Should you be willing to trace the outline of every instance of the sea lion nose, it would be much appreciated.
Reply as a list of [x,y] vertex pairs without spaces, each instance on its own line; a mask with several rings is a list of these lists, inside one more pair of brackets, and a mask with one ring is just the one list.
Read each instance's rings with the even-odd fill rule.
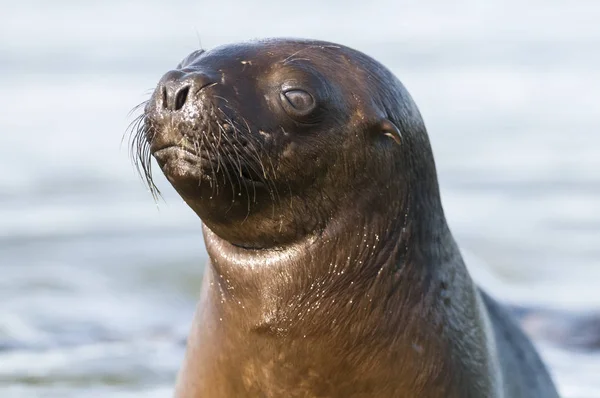
[[164,109],[172,111],[179,111],[185,105],[189,98],[190,93],[196,93],[205,87],[214,83],[216,81],[208,74],[197,71],[173,70],[166,73],[160,80],[157,91],[160,96],[159,101]]

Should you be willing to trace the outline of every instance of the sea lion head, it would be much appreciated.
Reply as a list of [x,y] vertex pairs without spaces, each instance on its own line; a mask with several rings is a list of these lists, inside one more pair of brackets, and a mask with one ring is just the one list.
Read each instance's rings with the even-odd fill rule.
[[403,217],[411,205],[411,197],[437,195],[437,182],[427,135],[418,109],[401,83],[381,64],[360,52],[335,44],[317,41],[276,39],[249,42],[193,52],[176,67],[163,76],[145,107],[134,141],[139,164],[152,185],[149,164],[151,154],[176,190],[213,233],[232,244],[246,248],[274,248],[320,233],[328,225],[343,220],[352,224],[362,217]]

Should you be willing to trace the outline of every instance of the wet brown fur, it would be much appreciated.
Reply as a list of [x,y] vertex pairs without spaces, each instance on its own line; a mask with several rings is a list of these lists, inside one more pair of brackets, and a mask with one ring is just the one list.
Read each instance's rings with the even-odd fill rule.
[[[206,245],[210,257],[185,361],[177,382],[176,397],[306,397],[549,398],[558,396],[532,345],[507,316],[496,310],[492,299],[480,293],[471,280],[443,215],[433,156],[424,123],[410,95],[392,73],[371,58],[349,48],[325,42],[277,39],[237,44],[194,53],[163,78],[134,127],[133,152],[152,191],[156,192],[151,176],[150,153],[154,154],[168,180],[203,221]],[[317,105],[304,119],[292,118],[280,101],[286,83],[310,92]]]

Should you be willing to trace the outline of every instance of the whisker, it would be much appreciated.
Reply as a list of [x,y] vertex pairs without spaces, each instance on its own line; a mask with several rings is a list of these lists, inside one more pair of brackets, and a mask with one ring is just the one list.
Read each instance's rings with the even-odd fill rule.
[[[196,137],[195,136],[192,142],[192,143],[194,150],[195,155],[201,158],[202,158],[201,147],[201,141]],[[198,187],[201,187],[202,181],[203,180],[200,176],[198,183]]]
[[[238,136],[239,132],[239,129],[233,121],[227,115],[223,113],[223,117],[227,120],[234,130],[231,137],[238,143],[240,147],[244,147],[244,144],[240,141]],[[259,172],[254,165],[252,161],[248,161],[244,164],[258,176],[265,185],[267,185],[263,178],[261,176]],[[252,184],[253,192],[253,202],[256,202],[257,195],[256,191],[256,187]],[[243,177],[243,172],[241,164],[239,170],[240,177]],[[256,157],[253,159],[260,163],[260,158]],[[245,153],[252,158],[253,158],[253,153]],[[247,185],[244,178],[243,181],[247,191]],[[248,196],[248,203],[250,203],[250,199]],[[249,130],[249,127],[246,123],[246,125]],[[248,133],[247,136],[251,136]],[[245,146],[248,148],[248,145]],[[250,130],[247,131],[250,132]]]
[[[150,144],[154,138],[155,132],[151,123],[143,112],[133,120],[128,126],[121,140],[121,146],[127,136],[129,143],[129,155],[139,176],[148,188],[156,204],[162,196],[159,189],[155,184],[152,175],[152,158],[150,150]],[[130,116],[137,111],[146,105],[148,101],[144,101],[132,109],[129,113]]]
[[[230,185],[232,189],[232,197],[230,205],[225,211],[225,213],[229,212],[229,211],[233,206],[235,202],[236,196],[236,188],[233,181],[229,168],[224,168],[225,174],[229,181]],[[228,159],[231,159],[229,148],[228,149],[225,145],[222,149]],[[238,187],[239,185],[241,191],[241,186],[240,182],[239,177],[237,177],[238,181]]]
[[[239,173],[234,173],[238,182],[238,186],[240,187],[240,192],[242,189],[242,184],[245,192],[246,192],[248,207],[249,208],[250,199],[249,192],[246,180],[242,178],[242,167],[241,162],[238,151],[235,144],[231,140],[232,138],[235,139],[235,134],[231,137],[225,132],[223,127],[219,124],[220,129],[222,129],[224,133],[223,136],[226,141],[230,144],[229,146],[233,151],[237,158],[237,165]],[[235,199],[235,189],[234,194],[232,202],[232,206]],[[230,158],[231,162],[235,163],[234,159]],[[233,181],[230,182],[233,184]],[[232,125],[232,129],[234,128]]]
[[[208,146],[210,145],[212,150],[207,150],[206,152],[209,163],[211,170],[211,175],[210,184],[211,188],[215,189],[215,192],[218,196],[218,182],[214,168],[213,162],[213,155],[219,156],[218,155],[218,154],[212,153],[216,151],[216,150],[209,140],[208,141],[204,135],[201,139]],[[206,132],[207,134],[210,132]],[[211,194],[211,198],[212,200],[212,196]],[[213,185],[214,182],[214,187]]]

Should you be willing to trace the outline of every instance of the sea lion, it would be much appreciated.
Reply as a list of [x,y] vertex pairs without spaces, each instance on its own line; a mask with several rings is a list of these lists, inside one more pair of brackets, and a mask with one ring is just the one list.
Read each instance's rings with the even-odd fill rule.
[[224,46],[191,54],[161,79],[137,124],[134,146],[140,168],[154,190],[150,167],[151,154],[178,193],[201,219],[210,262],[206,268],[201,296],[189,338],[185,360],[177,381],[177,398],[303,397],[550,398],[558,396],[552,381],[531,343],[500,306],[475,286],[466,269],[442,209],[433,155],[422,118],[406,89],[389,70],[365,54],[340,45],[320,41],[273,39]]

